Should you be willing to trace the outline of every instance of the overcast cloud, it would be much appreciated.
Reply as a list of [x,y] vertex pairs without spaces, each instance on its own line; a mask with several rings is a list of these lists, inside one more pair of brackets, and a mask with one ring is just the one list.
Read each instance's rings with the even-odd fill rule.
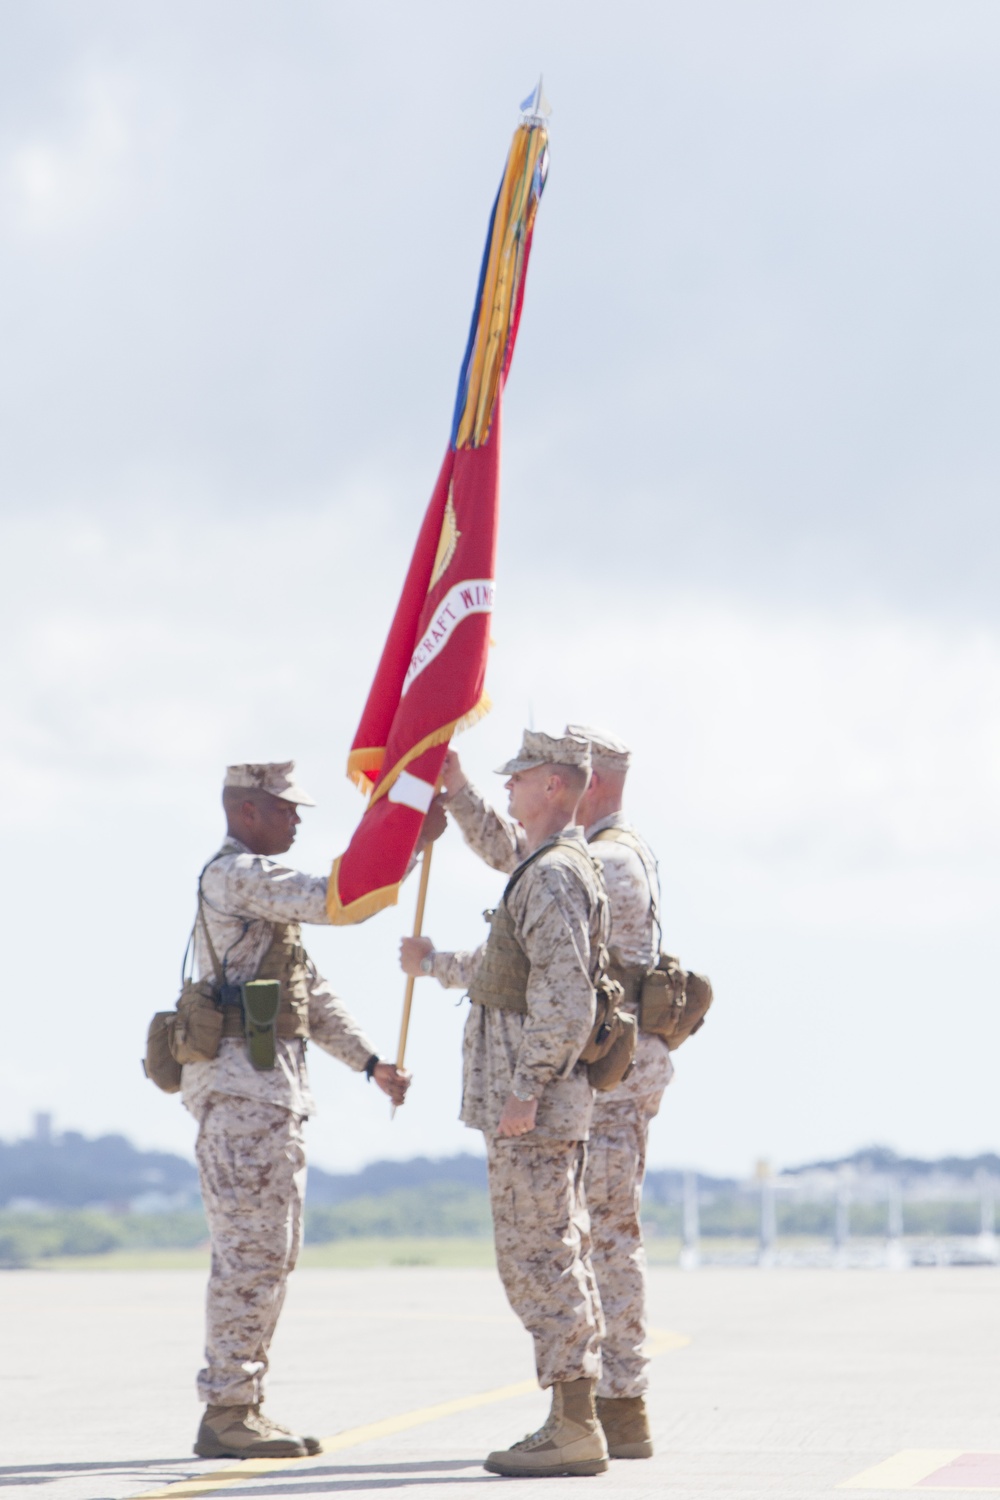
[[[652,1158],[741,1171],[760,1153],[787,1161],[879,1140],[915,1152],[995,1148],[996,902],[1000,829],[1000,615],[996,604],[1000,222],[995,194],[1000,16],[990,3],[512,4],[153,3],[0,5],[0,615],[7,645],[0,671],[8,1017],[0,1134],[23,1133],[35,1108],[54,1108],[60,1124],[190,1150],[193,1122],[141,1078],[137,1062],[148,1014],[172,1002],[196,873],[218,834],[217,788],[225,761],[293,754],[322,805],[304,824],[295,858],[325,871],[362,810],[342,767],[446,438],[488,210],[517,110],[541,68],[553,103],[551,176],[539,217],[522,330],[505,409],[504,502],[490,715],[458,748],[485,789],[529,716],[541,728],[589,717],[622,732],[637,752],[631,806],[662,855],[669,944],[716,981],[719,1001],[705,1034],[683,1049]],[[365,1086],[317,1055],[313,1157],[326,1165],[476,1146],[457,1123],[460,1008],[430,983],[419,986],[405,1133]],[[411,915],[411,892],[398,910],[350,932],[317,932],[310,948],[389,1053],[402,991],[392,952]],[[440,945],[475,943],[498,885],[450,832],[436,865],[429,922]]]

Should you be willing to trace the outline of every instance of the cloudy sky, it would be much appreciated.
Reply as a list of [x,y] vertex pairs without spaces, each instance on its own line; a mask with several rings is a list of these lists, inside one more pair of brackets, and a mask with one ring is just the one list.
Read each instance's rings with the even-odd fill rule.
[[[444,446],[487,217],[520,100],[542,72],[553,107],[550,182],[539,214],[522,330],[505,406],[503,517],[489,717],[458,746],[485,791],[526,723],[604,722],[634,746],[631,810],[661,856],[669,946],[717,985],[711,1024],[685,1048],[652,1143],[652,1162],[731,1171],[843,1152],[874,1140],[922,1154],[997,1148],[1000,693],[998,349],[1000,11],[988,0],[733,0],[350,5],[328,0],[146,0],[146,4],[0,0],[0,589],[6,1024],[0,1056],[0,1136],[24,1135],[39,1108],[67,1127],[190,1152],[194,1122],[140,1076],[147,1017],[173,1002],[198,870],[219,837],[218,784],[227,761],[292,756],[321,805],[303,823],[295,859],[324,874],[362,810],[343,764]],[[380,1095],[316,1052],[313,1160],[341,1170],[381,1156],[478,1148],[457,1122],[461,1006],[429,980],[417,988],[411,1102],[391,1126]],[[412,887],[399,908],[356,930],[315,932],[309,947],[387,1054],[393,1052],[402,990],[394,949],[412,914]],[[472,945],[499,885],[450,831],[437,855],[427,925],[439,947]]]

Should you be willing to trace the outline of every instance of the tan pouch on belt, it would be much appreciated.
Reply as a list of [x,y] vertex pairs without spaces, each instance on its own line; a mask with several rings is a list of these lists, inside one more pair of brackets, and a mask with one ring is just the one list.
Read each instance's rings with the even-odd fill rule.
[[223,1013],[218,1001],[218,988],[212,979],[185,980],[177,1004],[176,1020],[171,1043],[173,1055],[179,1064],[213,1060],[217,1056],[222,1033]]
[[675,957],[661,953],[658,965],[646,974],[641,985],[639,1001],[639,1026],[641,1031],[660,1036],[673,1051],[702,1025],[713,998],[712,986],[707,977],[683,970]]
[[168,1093],[177,1093],[181,1086],[181,1067],[174,1057],[171,1042],[177,1015],[176,1010],[155,1013],[148,1030],[145,1056],[142,1064],[145,1075],[161,1090]]
[[600,1092],[609,1092],[618,1086],[630,1073],[634,1062],[637,1040],[636,1018],[619,1008],[622,992],[622,986],[604,975],[599,978],[596,988],[596,1010],[594,1026],[580,1056],[580,1061],[586,1064],[588,1081],[594,1089]]

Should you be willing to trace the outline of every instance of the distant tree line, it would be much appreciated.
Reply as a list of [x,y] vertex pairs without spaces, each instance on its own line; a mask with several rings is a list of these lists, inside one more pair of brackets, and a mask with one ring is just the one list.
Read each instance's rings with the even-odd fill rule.
[[489,1201],[486,1191],[447,1182],[432,1182],[421,1188],[405,1188],[377,1197],[362,1197],[332,1206],[309,1207],[306,1214],[305,1237],[307,1243],[325,1243],[343,1239],[367,1237],[488,1237],[492,1231]]
[[[201,1210],[154,1214],[117,1214],[92,1210],[0,1213],[0,1268],[18,1268],[57,1257],[102,1254],[117,1250],[190,1248],[206,1243],[207,1229]],[[306,1209],[305,1242],[314,1245],[359,1238],[487,1238],[492,1230],[487,1192],[441,1182]],[[971,1235],[979,1230],[979,1208],[975,1202],[956,1200],[906,1203],[905,1232],[926,1235]],[[759,1225],[759,1207],[752,1198],[733,1195],[702,1205],[701,1228],[704,1238],[756,1238]],[[779,1236],[831,1238],[834,1227],[834,1206],[826,1203],[778,1203],[777,1228]],[[856,1203],[851,1208],[850,1234],[859,1237],[885,1237],[889,1231],[886,1205]],[[648,1234],[679,1238],[682,1212],[678,1206],[647,1203],[642,1214]]]
[[199,1211],[152,1214],[115,1214],[92,1210],[64,1210],[66,1211],[0,1212],[0,1269],[20,1268],[55,1257],[96,1255],[124,1249],[172,1249],[196,1246],[206,1241],[207,1230],[203,1214]]
[[[196,1167],[179,1155],[140,1151],[121,1135],[91,1139],[69,1132],[9,1144],[0,1142],[0,1267],[26,1266],[60,1256],[92,1255],[119,1250],[181,1249],[205,1244],[208,1234],[199,1202]],[[310,1169],[305,1231],[307,1243],[317,1244],[361,1238],[488,1237],[491,1228],[484,1159],[464,1153],[441,1161],[425,1158],[371,1164],[357,1172],[340,1174]],[[784,1182],[804,1170],[851,1168],[858,1176],[896,1174],[909,1180],[904,1213],[905,1233],[936,1236],[976,1234],[980,1227],[980,1206],[972,1197],[958,1197],[978,1171],[1000,1178],[1000,1159],[992,1155],[934,1163],[901,1158],[885,1148],[871,1147],[841,1162],[822,1163],[784,1173]],[[760,1195],[733,1180],[698,1174],[700,1233],[705,1237],[756,1238],[760,1222]],[[642,1215],[649,1234],[675,1238],[681,1235],[684,1173],[659,1169],[648,1174]],[[836,1211],[831,1193],[811,1201],[792,1201],[779,1195],[775,1207],[778,1236],[831,1238]],[[861,1238],[889,1234],[889,1204],[860,1197],[850,1205],[850,1234]],[[920,1180],[931,1173],[953,1179],[955,1196],[920,1197]],[[183,1205],[168,1211],[132,1211],[134,1205],[158,1196],[161,1210],[172,1197]]]
[[[959,1200],[907,1201],[904,1206],[904,1230],[908,1235],[971,1235],[980,1230],[980,1208],[977,1201]],[[719,1197],[700,1206],[700,1233],[707,1238],[726,1237],[756,1239],[760,1225],[760,1207],[758,1197],[735,1193]],[[835,1228],[836,1206],[832,1201],[798,1202],[777,1202],[775,1206],[777,1235],[785,1237],[831,1238]],[[888,1203],[854,1203],[850,1207],[850,1234],[859,1237],[886,1237],[890,1231]],[[667,1236],[680,1236],[682,1228],[682,1209],[676,1205],[643,1202],[643,1221],[646,1232]]]

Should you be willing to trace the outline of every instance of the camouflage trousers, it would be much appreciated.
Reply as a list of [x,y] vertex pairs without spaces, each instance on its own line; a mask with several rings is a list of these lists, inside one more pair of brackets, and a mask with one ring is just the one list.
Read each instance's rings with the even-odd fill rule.
[[585,1188],[592,1229],[592,1260],[607,1326],[602,1350],[603,1366],[598,1393],[609,1398],[634,1397],[648,1389],[647,1359],[642,1350],[646,1335],[646,1260],[640,1220],[642,1186],[645,1169],[649,1121],[657,1114],[664,1089],[674,1073],[668,1049],[659,1038],[640,1034],[635,1067],[630,1077],[614,1091],[596,1096],[588,1148]]
[[487,1139],[489,1182],[498,1270],[512,1308],[533,1338],[537,1375],[542,1388],[581,1378],[598,1379],[601,1365],[600,1347],[604,1324],[590,1257],[590,1225],[583,1193],[585,1146],[581,1141],[533,1140],[530,1135],[511,1139]]
[[306,1172],[302,1119],[277,1106],[227,1095],[212,1095],[201,1118],[196,1154],[211,1242],[211,1267],[207,1293],[206,1366],[198,1373],[198,1395],[205,1404],[234,1405],[262,1402],[269,1347],[285,1297],[287,1278],[296,1262],[301,1244]]

